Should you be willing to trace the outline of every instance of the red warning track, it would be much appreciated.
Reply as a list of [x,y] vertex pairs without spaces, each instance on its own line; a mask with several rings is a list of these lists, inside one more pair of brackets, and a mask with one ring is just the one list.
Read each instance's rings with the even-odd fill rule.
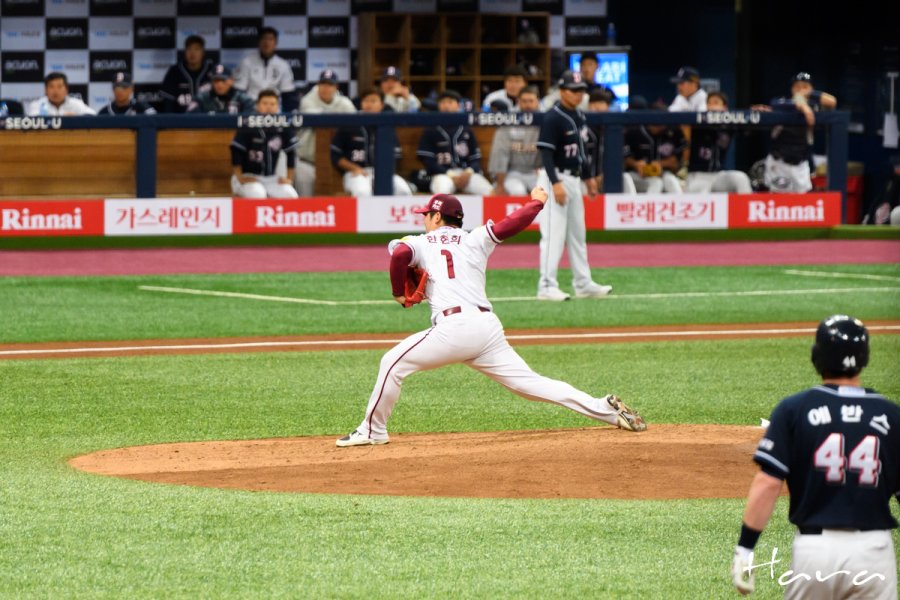
[[[388,254],[384,246],[342,246],[338,247],[275,247],[70,250],[0,251],[0,276],[76,276],[306,272],[364,271],[386,270],[388,263]],[[626,267],[857,264],[897,263],[900,259],[900,240],[813,240],[809,241],[616,244],[589,244],[589,261],[594,268]],[[499,247],[491,259],[491,268],[537,268],[539,259],[537,244],[512,244]]]

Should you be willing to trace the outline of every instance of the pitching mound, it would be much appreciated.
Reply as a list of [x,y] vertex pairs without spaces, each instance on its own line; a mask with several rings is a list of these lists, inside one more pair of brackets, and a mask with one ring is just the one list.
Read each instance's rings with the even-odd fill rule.
[[609,427],[532,431],[393,435],[389,445],[337,449],[334,436],[262,440],[179,443],[106,450],[71,459],[71,466],[88,472],[154,482],[234,489],[288,492],[494,498],[582,498],[663,499],[727,497],[744,497],[756,469],[750,459],[763,430],[754,427],[693,425],[652,425],[648,431],[636,435]]

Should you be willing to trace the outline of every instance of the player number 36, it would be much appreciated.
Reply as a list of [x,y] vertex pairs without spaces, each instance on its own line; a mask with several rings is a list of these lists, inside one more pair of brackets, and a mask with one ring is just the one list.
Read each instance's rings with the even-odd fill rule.
[[866,487],[877,487],[882,463],[878,460],[879,448],[879,438],[872,435],[865,436],[862,440],[850,453],[848,457],[844,456],[845,439],[842,433],[831,433],[818,448],[814,455],[814,462],[816,469],[824,471],[826,482],[842,486],[846,480],[846,474],[845,469],[859,474],[859,485]]

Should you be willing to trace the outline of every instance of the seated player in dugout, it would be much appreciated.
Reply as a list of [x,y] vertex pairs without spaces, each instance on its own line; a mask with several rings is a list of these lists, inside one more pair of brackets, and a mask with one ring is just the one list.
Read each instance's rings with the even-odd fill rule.
[[[682,152],[687,148],[687,143],[680,128],[662,125],[638,125],[626,128],[624,140],[624,151],[626,175],[626,193],[682,193],[681,183],[675,173],[680,169]],[[647,110],[647,101],[641,96],[633,96],[628,111]]]
[[[297,138],[292,128],[280,127],[238,129],[231,144],[233,174],[231,179],[232,191],[236,197],[249,198],[296,198],[297,194],[292,186],[293,174],[296,157],[295,151],[298,144]],[[257,112],[263,114],[278,114],[280,109],[278,93],[273,89],[266,89],[259,92],[256,108]],[[283,177],[276,174],[279,155],[283,152],[286,156],[287,174]]]
[[131,74],[126,72],[118,72],[114,74],[112,85],[113,101],[103,107],[98,111],[98,115],[133,115],[144,114],[151,115],[156,114],[156,110],[149,105],[134,98],[134,86]]
[[837,101],[833,95],[814,89],[812,77],[808,72],[800,72],[793,77],[791,85],[791,98],[784,97],[773,99],[771,105],[754,105],[752,110],[786,112],[791,113],[798,112],[803,115],[806,125],[796,126],[776,126],[772,129],[770,151],[765,160],[765,185],[769,190],[779,192],[807,192],[812,189],[810,161],[811,162],[814,139],[815,111],[836,109]]
[[[723,168],[732,140],[734,130],[726,126],[708,126],[706,127],[694,127],[691,138],[686,191],[692,193],[724,192],[743,193],[753,193],[749,176],[744,172],[736,170],[727,170]],[[728,110],[727,96],[722,92],[715,91],[708,94],[706,102],[707,110],[711,112]]]
[[401,72],[396,66],[390,66],[385,69],[379,81],[379,86],[384,98],[384,103],[387,109],[400,113],[414,113],[419,111],[421,107],[421,101],[411,92],[408,84],[404,82]]
[[518,66],[511,66],[504,71],[503,88],[489,93],[484,99],[482,107],[482,112],[518,112],[520,109],[519,102],[520,94],[527,85],[528,72],[522,67]]
[[[445,194],[462,193],[482,195],[490,194],[493,188],[489,181],[482,175],[481,160],[481,153],[473,131],[468,126],[461,125],[449,131],[442,126],[424,129],[420,139],[417,155],[431,178],[430,189],[433,194],[441,193]],[[438,95],[438,107],[440,112],[449,113],[460,113],[461,95],[455,91],[447,90]]]
[[[495,132],[491,148],[488,170],[495,180],[494,194],[502,196],[526,196],[537,184],[538,170],[541,166],[541,159],[537,144],[540,128],[533,126],[520,126],[498,127]],[[538,87],[528,86],[519,93],[519,110],[524,113],[538,112],[540,106]]]
[[[343,127],[337,131],[331,141],[331,160],[333,165],[343,173],[343,185],[346,192],[354,197],[373,196],[375,155],[376,149],[376,128],[373,126]],[[383,95],[379,90],[372,88],[363,92],[360,97],[361,112],[371,114],[381,113],[384,109]],[[410,187],[399,175],[393,174],[393,194],[407,196],[412,194]],[[395,137],[394,152],[395,161],[402,159],[402,150],[396,143]]]
[[170,113],[185,113],[196,95],[209,88],[208,75],[213,66],[211,62],[205,55],[205,40],[199,35],[190,35],[185,40],[182,60],[169,68],[166,73],[160,90],[163,101],[163,112]]
[[45,91],[44,96],[28,104],[25,112],[29,116],[75,116],[93,115],[97,113],[80,99],[69,95],[68,81],[66,75],[61,72],[51,72],[44,77]]
[[211,89],[200,92],[191,103],[188,112],[212,114],[244,114],[254,112],[255,104],[248,94],[235,88],[232,70],[223,64],[217,64],[210,73]]

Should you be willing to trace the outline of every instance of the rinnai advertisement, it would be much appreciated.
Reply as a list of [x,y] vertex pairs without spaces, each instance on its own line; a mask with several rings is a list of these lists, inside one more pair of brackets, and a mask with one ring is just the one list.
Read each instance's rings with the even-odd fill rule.
[[104,232],[104,200],[50,201],[0,201],[0,237],[44,236],[101,236]]
[[[421,233],[424,220],[422,215],[412,212],[428,203],[429,196],[376,196],[359,198],[357,202],[359,215],[357,229],[358,233]],[[458,197],[463,207],[464,215],[464,229],[471,229],[484,223],[483,214],[483,196],[459,195]]]
[[746,228],[821,227],[841,225],[841,194],[836,192],[822,192],[801,194],[767,194],[731,195],[730,202],[729,228]]
[[248,200],[236,198],[233,202],[233,233],[314,233],[357,232],[357,202],[355,198],[340,197],[336,198],[323,198]]
[[232,198],[167,198],[165,199],[106,199],[105,218],[105,236],[189,235],[227,235],[232,233]]
[[666,194],[608,194],[604,196],[605,216],[604,228],[610,230],[647,230],[658,229],[671,230],[694,229],[727,229],[729,225],[729,203],[727,194],[684,194],[680,195]]

